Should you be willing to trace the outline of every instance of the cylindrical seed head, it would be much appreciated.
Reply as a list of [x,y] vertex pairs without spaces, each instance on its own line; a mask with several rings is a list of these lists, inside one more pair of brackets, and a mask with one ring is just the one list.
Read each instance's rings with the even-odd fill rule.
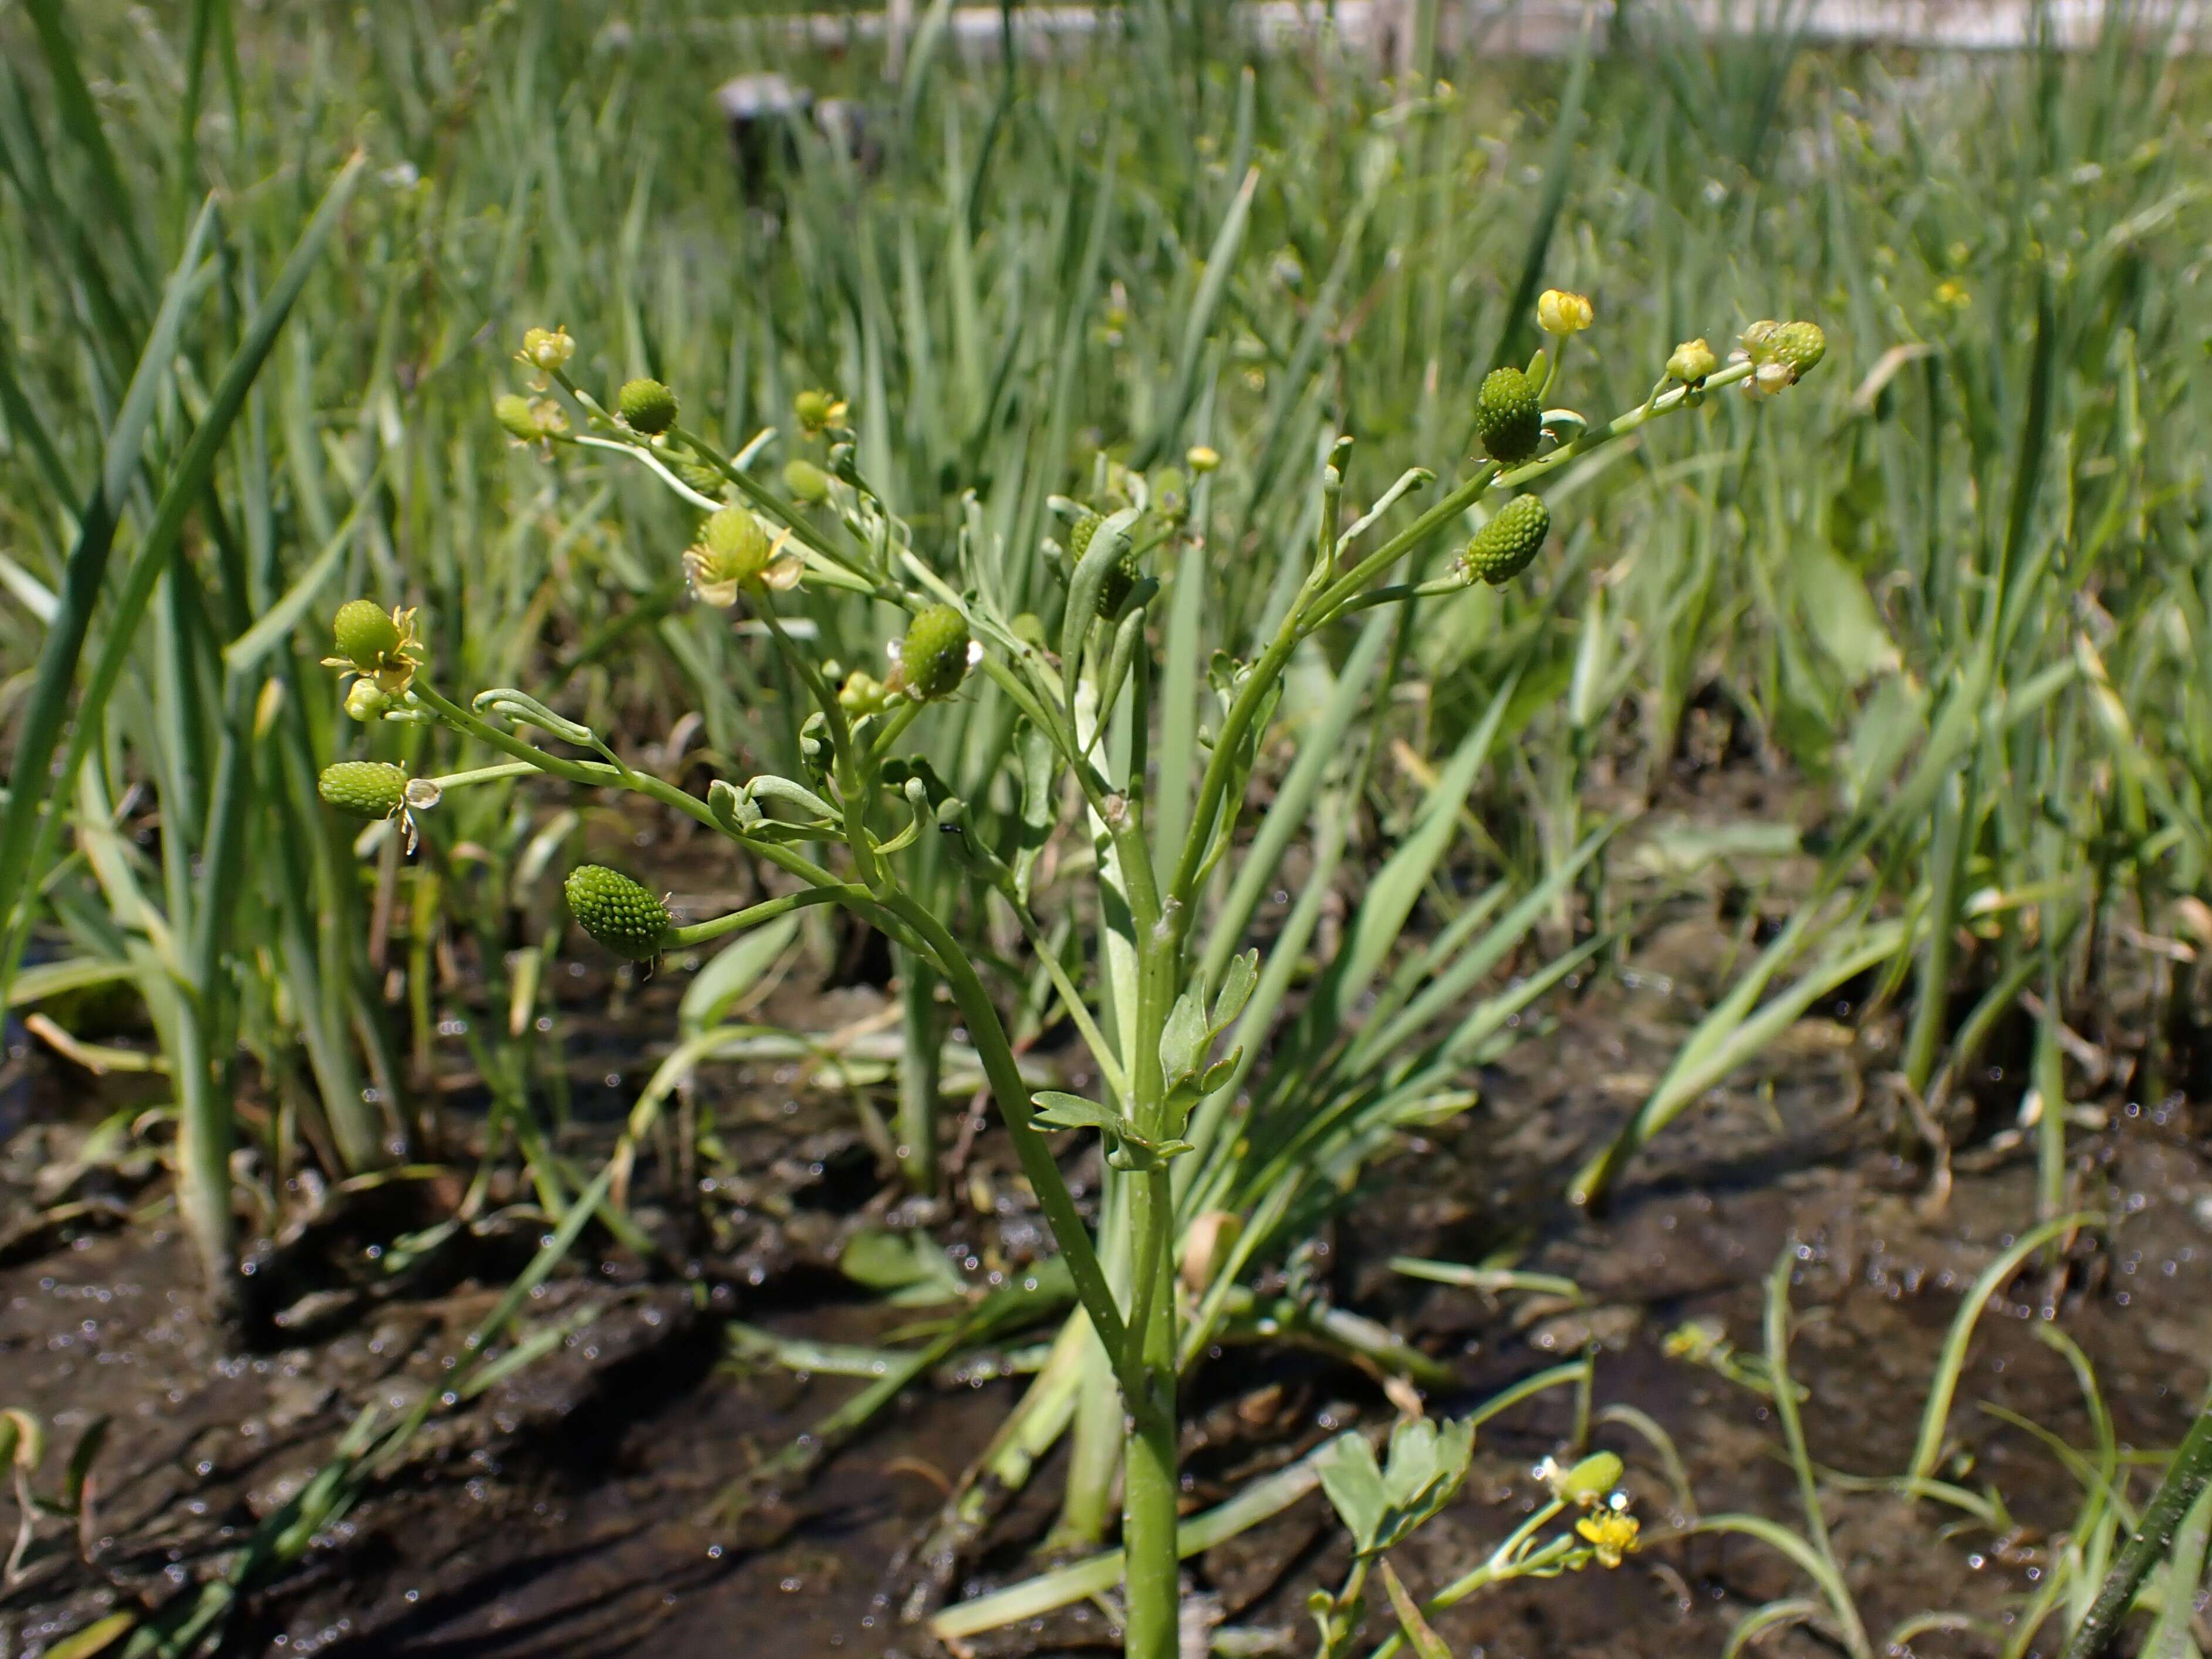
[[1796,320],[1785,323],[1771,336],[1768,343],[1774,358],[1790,369],[1793,381],[1801,380],[1823,360],[1826,349],[1826,335],[1819,326],[1808,321]]
[[674,923],[664,902],[641,884],[606,866],[586,864],[571,871],[563,889],[571,915],[587,935],[612,953],[634,962],[649,961],[658,954]]
[[1549,532],[1551,518],[1544,501],[1534,495],[1521,495],[1506,503],[1469,542],[1460,557],[1460,568],[1469,580],[1480,580],[1494,586],[1502,584],[1523,571],[1538,553]]
[[901,679],[906,693],[920,701],[929,701],[950,696],[964,679],[969,665],[970,633],[965,617],[951,605],[931,605],[914,616],[900,652]]
[[399,767],[384,762],[356,761],[334,763],[321,773],[318,781],[319,793],[328,805],[349,815],[371,820],[388,819],[398,813],[404,805],[407,775]]
[[1492,371],[1481,383],[1474,412],[1478,435],[1486,453],[1503,465],[1513,465],[1534,456],[1540,441],[1542,416],[1539,387],[1522,369],[1507,365]]

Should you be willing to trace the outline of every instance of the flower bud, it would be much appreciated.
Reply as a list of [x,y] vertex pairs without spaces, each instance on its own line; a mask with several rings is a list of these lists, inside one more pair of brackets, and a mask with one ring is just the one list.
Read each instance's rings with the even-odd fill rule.
[[854,669],[846,678],[838,693],[838,702],[848,715],[856,720],[882,713],[889,704],[892,695],[890,688],[864,670]]
[[796,458],[788,462],[783,470],[783,480],[787,492],[795,501],[810,505],[817,505],[828,499],[831,481],[828,474],[812,462],[802,458]]
[[1190,447],[1186,453],[1186,462],[1192,474],[1201,477],[1217,471],[1222,461],[1218,453],[1210,446],[1196,445]]
[[386,820],[399,813],[405,804],[408,777],[399,767],[384,762],[340,762],[324,769],[318,781],[319,793],[328,805],[351,816],[371,820]]
[[617,396],[617,411],[623,421],[637,432],[650,436],[665,432],[676,421],[678,403],[669,387],[653,379],[641,377],[625,382]]
[[526,331],[520,356],[522,360],[543,373],[551,374],[565,367],[574,351],[574,342],[563,329],[547,330],[541,327],[533,327]]
[[368,599],[356,599],[344,603],[335,615],[333,630],[336,653],[365,673],[375,672],[402,643],[401,629],[394,617]]
[[1587,297],[1578,294],[1548,289],[1539,297],[1538,307],[1539,326],[1547,334],[1564,337],[1589,328],[1594,319],[1594,309]]
[[1691,387],[1700,385],[1720,367],[1718,359],[1706,341],[1701,337],[1680,343],[1667,362],[1666,371],[1669,377]]
[[940,604],[929,606],[915,615],[900,651],[900,678],[908,695],[921,702],[946,698],[957,690],[970,665],[971,635],[965,617],[951,605]]
[[1540,549],[1550,530],[1551,515],[1540,497],[1522,495],[1507,502],[1469,542],[1459,559],[1459,568],[1468,581],[1480,580],[1494,586],[1501,585],[1525,569]]
[[355,720],[366,723],[380,719],[391,708],[392,699],[369,678],[356,678],[348,690],[344,705],[346,714]]
[[635,962],[647,962],[658,954],[674,923],[665,903],[648,890],[629,878],[605,866],[585,864],[570,872],[563,888],[570,913],[586,933],[612,953]]
[[1480,385],[1475,409],[1475,426],[1484,449],[1493,459],[1508,465],[1525,460],[1535,453],[1542,434],[1540,388],[1522,370],[1508,365],[1491,371]]

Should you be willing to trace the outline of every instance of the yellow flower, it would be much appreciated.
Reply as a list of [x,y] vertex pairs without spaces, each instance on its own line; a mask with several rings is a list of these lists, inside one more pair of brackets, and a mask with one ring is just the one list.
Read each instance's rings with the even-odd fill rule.
[[1590,301],[1582,295],[1550,289],[1540,295],[1537,307],[1540,325],[1546,333],[1564,337],[1589,328],[1595,318]]
[[526,331],[517,359],[537,372],[532,384],[540,391],[545,387],[548,377],[563,368],[573,356],[575,343],[563,328],[547,329],[535,326]]
[[1591,1545],[1595,1559],[1608,1570],[1620,1566],[1624,1556],[1635,1549],[1640,1525],[1632,1516],[1614,1511],[1607,1511],[1583,1517],[1576,1524],[1576,1532]]
[[1221,458],[1218,451],[1208,446],[1194,445],[1187,451],[1186,462],[1192,472],[1202,476],[1213,471],[1220,465]]
[[1934,296],[1938,305],[1947,309],[1956,311],[1964,310],[1972,305],[1972,297],[1968,289],[1958,281],[1947,279],[1937,286]]

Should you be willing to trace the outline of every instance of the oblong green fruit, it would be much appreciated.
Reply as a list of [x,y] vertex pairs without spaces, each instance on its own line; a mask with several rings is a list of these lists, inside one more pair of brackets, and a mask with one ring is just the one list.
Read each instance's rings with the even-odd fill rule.
[[971,635],[965,617],[951,605],[940,604],[928,606],[915,615],[902,645],[900,659],[902,684],[908,694],[926,702],[949,696],[958,688],[968,671]]
[[400,630],[391,615],[368,599],[355,599],[342,605],[334,617],[333,635],[336,654],[366,671],[380,666],[387,654],[397,650],[401,641]]
[[1768,345],[1775,359],[1790,368],[1793,380],[1801,379],[1820,362],[1827,351],[1824,331],[1817,325],[1808,321],[1796,320],[1784,324],[1769,337]]
[[400,767],[384,762],[356,761],[337,763],[324,769],[318,780],[319,793],[328,805],[351,816],[374,820],[387,819],[401,811],[408,777]]
[[830,492],[831,479],[823,469],[804,458],[795,458],[786,464],[783,477],[787,491],[797,501],[809,505],[818,504],[827,500]]
[[617,956],[636,962],[648,961],[659,953],[674,924],[665,903],[654,894],[629,877],[605,866],[585,864],[570,872],[563,888],[571,915],[592,939]]
[[1481,383],[1476,403],[1475,421],[1478,435],[1486,453],[1501,464],[1513,465],[1534,456],[1541,438],[1540,388],[1520,368],[1509,366],[1492,370]]
[[1535,495],[1519,495],[1505,504],[1469,542],[1461,556],[1460,567],[1468,578],[1498,586],[1521,573],[1532,562],[1549,533],[1552,516],[1543,501]]
[[639,377],[624,383],[617,395],[617,409],[619,416],[634,430],[653,436],[666,431],[674,422],[678,410],[675,394],[665,385],[651,378]]

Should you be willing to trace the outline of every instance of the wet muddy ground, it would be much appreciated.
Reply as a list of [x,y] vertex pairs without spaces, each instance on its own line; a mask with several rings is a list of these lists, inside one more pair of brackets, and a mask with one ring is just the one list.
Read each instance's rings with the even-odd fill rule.
[[[1312,1263],[1341,1303],[1389,1321],[1452,1366],[1458,1387],[1429,1400],[1435,1415],[1466,1411],[1517,1379],[1600,1343],[1595,1405],[1635,1407],[1672,1436],[1697,1507],[1795,1520],[1796,1491],[1766,1399],[1668,1349],[1668,1334],[1692,1319],[1757,1352],[1765,1278],[1779,1251],[1795,1249],[1796,1370],[1814,1460],[1847,1475],[1895,1475],[1907,1466],[1936,1354],[1967,1285],[2035,1216],[2033,1144],[1996,1112],[1959,1149],[1946,1201],[1928,1202],[1930,1171],[1878,1085],[1896,1030],[1815,1017],[1657,1140],[1599,1219],[1559,1202],[1565,1173],[1644,1097],[1718,981],[1709,910],[1644,933],[1629,971],[1559,999],[1482,1081],[1483,1104],[1382,1166]],[[805,1486],[732,1523],[716,1510],[724,1487],[860,1385],[732,1364],[722,1333],[731,1316],[792,1335],[864,1342],[913,1316],[875,1305],[830,1266],[847,1230],[884,1217],[872,1161],[838,1098],[787,1103],[771,1090],[719,1101],[735,1165],[760,1177],[716,1195],[727,1226],[688,1279],[617,1261],[583,1265],[539,1291],[529,1321],[581,1320],[552,1355],[432,1424],[410,1459],[235,1621],[228,1652],[361,1656],[918,1656],[937,1650],[886,1601],[887,1573],[1016,1398],[1019,1379],[948,1377],[913,1391]],[[97,1413],[113,1417],[82,1539],[51,1519],[0,1613],[0,1657],[26,1659],[111,1608],[175,1595],[309,1478],[357,1412],[410,1404],[536,1242],[534,1227],[481,1241],[460,1270],[384,1297],[328,1284],[295,1300],[269,1352],[225,1358],[198,1324],[184,1255],[159,1219],[19,1237],[0,1261],[0,1401],[47,1418],[63,1447]],[[2124,1443],[2162,1448],[2179,1437],[2212,1361],[2212,1127],[2179,1100],[2147,1108],[2114,1098],[2072,1131],[2076,1201],[2111,1218],[2080,1240],[2063,1271],[2024,1273],[1987,1312],[1958,1392],[1945,1478],[2001,1493],[2018,1526],[2001,1539],[1932,1505],[1837,1486],[1827,1519],[1875,1643],[1900,1620],[1936,1609],[1973,1620],[1913,1638],[1923,1659],[1998,1654],[2079,1498],[2072,1476],[2008,1412],[2086,1448],[2093,1423],[2075,1371],[2034,1330],[2051,1319],[2087,1352]],[[1618,1570],[1508,1588],[1438,1620],[1455,1654],[1504,1659],[1717,1654],[1745,1612],[1810,1588],[1780,1555],[1742,1539],[1656,1541]],[[1313,1354],[1242,1352],[1203,1368],[1191,1386],[1192,1505],[1207,1505],[1348,1425],[1388,1423],[1392,1407],[1371,1378]],[[1191,1586],[1251,1652],[1310,1652],[1304,1594],[1341,1577],[1345,1550],[1318,1495],[1194,1563]],[[1571,1432],[1572,1395],[1553,1389],[1487,1425],[1463,1496],[1395,1558],[1413,1589],[1432,1589],[1478,1562],[1536,1501],[1530,1468]],[[957,1262],[1013,1272],[1042,1243],[1033,1216],[1003,1203],[1012,1159],[988,1133],[975,1145],[959,1206],[926,1219]],[[1476,1262],[1515,1247],[1520,1267],[1573,1278],[1589,1298],[1581,1310],[1413,1281],[1390,1270],[1394,1255]],[[1051,1466],[1000,1524],[969,1588],[1012,1579],[1051,1516]],[[976,1644],[977,1653],[1112,1652],[1106,1614],[1088,1606]],[[1653,1446],[1615,1421],[1595,1437],[1621,1453],[1648,1532],[1682,1519],[1682,1502]],[[72,1131],[38,1125],[18,1133],[3,1170],[14,1212]],[[1783,1629],[1761,1641],[1767,1654],[1832,1653],[1813,1634]],[[1994,1074],[1979,1094],[2016,1109],[2022,1082]],[[328,1248],[361,1250],[338,1225]]]

